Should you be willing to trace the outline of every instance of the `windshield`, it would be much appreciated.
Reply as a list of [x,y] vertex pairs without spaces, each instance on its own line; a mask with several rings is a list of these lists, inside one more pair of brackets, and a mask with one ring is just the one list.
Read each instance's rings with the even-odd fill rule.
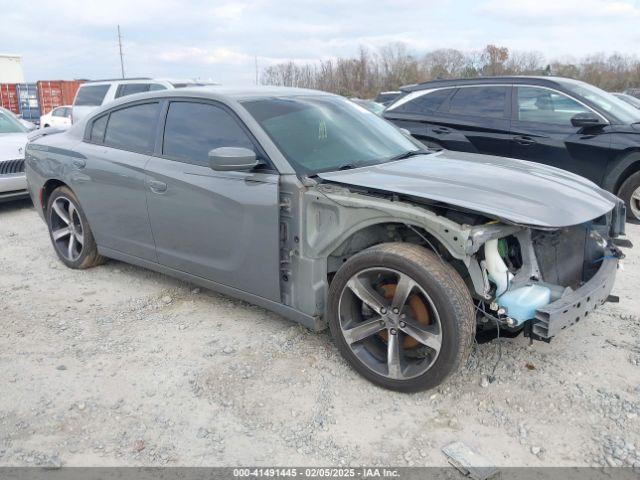
[[621,122],[629,124],[633,123],[640,122],[640,111],[611,94],[587,83],[580,82],[562,81],[563,86],[572,92],[587,99],[601,109],[609,113],[614,117]]
[[298,173],[312,175],[319,172],[358,167],[382,163],[411,152],[423,151],[420,147],[389,123],[367,110],[345,99],[329,96],[297,96],[285,98],[274,98],[245,101],[241,103],[263,128]]
[[13,133],[18,133],[27,132],[27,128],[22,125],[19,120],[12,115],[4,111],[0,110],[0,134]]

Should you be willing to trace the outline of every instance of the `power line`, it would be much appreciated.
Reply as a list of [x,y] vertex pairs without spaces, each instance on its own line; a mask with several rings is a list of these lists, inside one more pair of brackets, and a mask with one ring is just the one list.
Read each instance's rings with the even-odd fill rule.
[[125,78],[124,67],[123,59],[122,40],[120,28],[120,27],[119,23],[117,27],[118,35],[119,53],[120,57],[121,69],[121,74],[123,79]]

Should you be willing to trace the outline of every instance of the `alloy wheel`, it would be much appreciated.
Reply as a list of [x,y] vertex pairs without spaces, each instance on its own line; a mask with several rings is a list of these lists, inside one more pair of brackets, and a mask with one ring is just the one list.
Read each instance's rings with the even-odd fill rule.
[[439,354],[442,344],[442,329],[439,316],[432,300],[422,287],[408,275],[392,269],[379,267],[362,270],[351,277],[341,292],[338,309],[340,327],[343,338],[358,360],[375,373],[395,380],[406,380],[420,376],[432,367]]
[[73,202],[68,197],[60,196],[53,201],[50,214],[51,234],[54,244],[59,253],[66,259],[70,261],[75,261],[81,256],[84,244],[84,230],[81,218],[77,209]]
[[631,212],[636,219],[640,221],[640,186],[633,191],[631,196],[630,201]]

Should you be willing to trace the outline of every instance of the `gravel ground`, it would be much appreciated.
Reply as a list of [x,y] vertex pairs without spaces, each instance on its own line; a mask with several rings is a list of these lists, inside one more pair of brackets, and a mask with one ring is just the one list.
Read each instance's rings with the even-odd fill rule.
[[[267,311],[146,270],[113,261],[85,272],[66,269],[55,257],[44,225],[28,202],[0,205],[0,387],[0,465],[100,466],[131,465],[211,466],[234,465],[446,465],[440,447],[454,440],[464,441],[501,466],[542,465],[640,465],[640,303],[637,292],[640,279],[639,248],[629,251],[613,293],[620,296],[620,304],[609,304],[547,345],[538,341],[531,347],[523,337],[476,345],[468,365],[439,389],[409,396],[380,389],[360,378],[341,359],[326,333],[314,334]],[[640,245],[640,225],[628,225],[628,238]],[[492,383],[487,380],[498,357],[498,343],[503,351]]]

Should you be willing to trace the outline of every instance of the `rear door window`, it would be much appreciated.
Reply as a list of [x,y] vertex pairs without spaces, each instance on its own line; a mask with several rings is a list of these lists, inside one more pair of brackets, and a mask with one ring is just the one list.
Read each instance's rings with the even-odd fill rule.
[[151,153],[153,150],[156,129],[159,113],[159,103],[147,103],[124,108],[117,110],[111,112],[109,118],[104,138],[104,144],[112,147],[135,152],[144,153]]
[[90,134],[88,139],[93,143],[102,143],[103,141],[109,115],[104,115],[93,121]]
[[104,85],[93,85],[81,86],[78,91],[77,95],[75,99],[74,106],[101,106],[106,94],[110,87],[110,85],[106,84]]
[[191,102],[172,102],[169,107],[164,131],[163,148],[163,156],[197,165],[209,166],[209,150],[221,147],[243,147],[256,151],[254,144],[247,134],[232,115],[224,109],[211,104]]
[[392,109],[393,112],[415,114],[431,114],[436,112],[450,96],[453,90],[454,89],[443,89],[441,90],[436,90],[418,97]]
[[508,87],[504,86],[483,86],[479,87],[467,87],[459,88],[450,101],[449,113],[454,115],[478,117],[501,118],[506,118],[508,115]]

